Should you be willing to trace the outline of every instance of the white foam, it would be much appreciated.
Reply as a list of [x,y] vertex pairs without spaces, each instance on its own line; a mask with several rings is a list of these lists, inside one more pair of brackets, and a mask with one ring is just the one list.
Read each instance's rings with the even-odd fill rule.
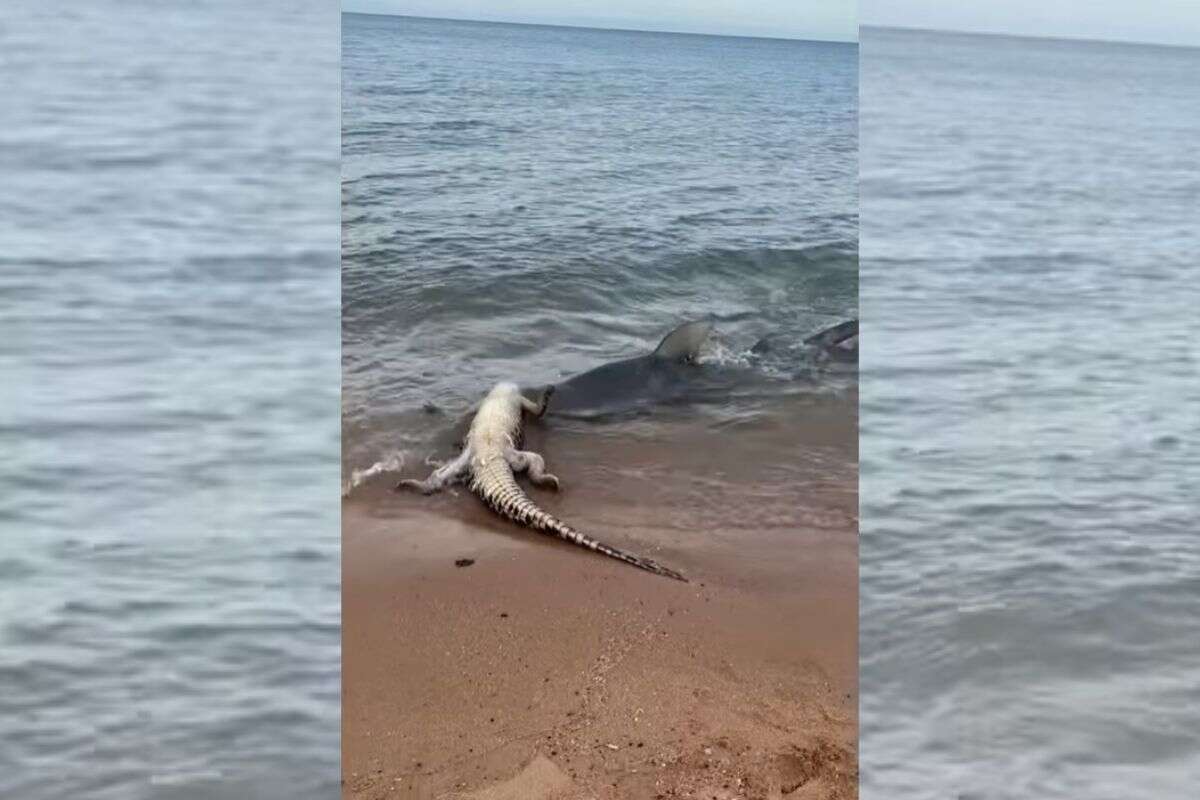
[[342,497],[346,497],[361,484],[377,475],[387,472],[402,472],[406,458],[404,451],[396,451],[367,468],[353,470],[349,481],[344,484]]
[[715,364],[721,366],[749,366],[753,363],[748,350],[737,350],[731,347],[723,341],[714,336],[710,338],[705,348],[699,355],[697,362],[705,364]]

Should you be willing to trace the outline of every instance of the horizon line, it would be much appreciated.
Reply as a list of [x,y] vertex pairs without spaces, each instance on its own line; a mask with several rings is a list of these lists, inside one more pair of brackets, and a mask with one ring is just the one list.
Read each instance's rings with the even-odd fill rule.
[[686,36],[757,39],[776,41],[817,42],[815,43],[858,45],[859,40],[830,39],[723,33],[707,33],[659,29],[645,29],[559,23],[545,23],[459,17],[435,17],[420,15],[395,13],[342,10],[340,14],[347,15],[395,17],[425,20],[541,27],[633,33],[655,33]]
[[1200,44],[1186,44],[1126,39],[1109,39],[1086,36],[1074,36],[1055,34],[1034,34],[992,31],[968,30],[915,26],[860,24],[860,30],[892,31],[910,33],[927,33],[1014,39],[1023,39],[1045,41],[1089,44],[1122,45],[1137,47],[1157,47],[1195,50],[1200,48]]

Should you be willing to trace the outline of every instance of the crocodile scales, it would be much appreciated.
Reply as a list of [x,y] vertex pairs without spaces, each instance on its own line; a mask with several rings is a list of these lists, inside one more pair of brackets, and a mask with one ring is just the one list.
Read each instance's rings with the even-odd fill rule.
[[543,457],[536,453],[519,449],[525,412],[537,417],[545,413],[553,388],[549,386],[538,403],[526,398],[515,383],[503,382],[496,385],[482,402],[470,425],[461,454],[455,459],[439,467],[424,481],[409,479],[401,481],[396,488],[412,488],[429,495],[470,475],[469,488],[499,515],[536,530],[547,533],[648,571],[685,582],[683,575],[650,559],[641,557],[603,543],[574,529],[540,508],[526,495],[515,480],[515,473],[525,471],[534,484],[559,489],[558,478],[546,472]]

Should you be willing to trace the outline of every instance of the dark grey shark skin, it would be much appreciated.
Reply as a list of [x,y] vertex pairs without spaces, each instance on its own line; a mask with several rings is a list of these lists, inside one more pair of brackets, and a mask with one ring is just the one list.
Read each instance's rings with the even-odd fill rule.
[[818,348],[820,357],[841,363],[858,363],[859,323],[857,319],[852,319],[831,327],[805,339],[804,343],[811,347]]
[[549,408],[550,414],[595,414],[627,409],[639,405],[663,402],[682,395],[687,389],[689,380],[697,370],[695,363],[700,348],[707,339],[713,328],[711,321],[701,320],[685,323],[672,330],[652,353],[605,364],[556,384],[554,396]]
[[[753,387],[755,382],[772,381],[754,369],[697,364],[698,353],[715,327],[710,320],[698,320],[685,323],[673,329],[651,353],[604,364],[550,386],[528,386],[523,389],[527,396],[538,396],[551,387],[555,393],[546,415],[591,419],[649,408],[661,404],[708,397],[721,397]],[[778,348],[780,354],[806,350],[816,360],[856,363],[858,320],[848,320],[811,336],[802,343]],[[460,447],[476,409],[472,410],[457,419],[442,440],[445,445]],[[763,338],[751,349],[752,354],[763,356],[776,351],[769,338]],[[436,406],[428,403],[427,413],[442,413]]]
[[[652,405],[680,398],[692,387],[703,371],[695,362],[700,348],[714,328],[710,321],[692,321],[681,325],[670,332],[651,354],[605,364],[556,384],[521,387],[526,396],[533,397],[552,392],[554,399],[549,405],[547,416],[557,415],[592,418]],[[439,446],[452,446],[460,449],[478,406],[457,418],[444,435],[439,436]],[[442,409],[428,402],[424,410],[431,414],[442,414]]]
[[[840,363],[858,363],[858,347],[859,321],[853,318],[806,337],[802,344],[813,352],[817,361],[832,361]],[[751,354],[764,355],[775,349],[769,337],[762,339],[751,348]]]
[[805,338],[804,343],[812,346],[831,347],[839,346],[851,339],[856,339],[859,332],[859,322],[856,318],[838,324]]

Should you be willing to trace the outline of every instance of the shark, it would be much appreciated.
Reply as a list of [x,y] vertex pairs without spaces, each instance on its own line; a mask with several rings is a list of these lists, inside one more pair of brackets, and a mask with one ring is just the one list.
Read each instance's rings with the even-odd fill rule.
[[[858,357],[859,323],[858,319],[851,319],[821,330],[803,339],[802,346],[811,353],[814,360],[818,363],[829,361],[841,363],[857,363]],[[777,349],[769,336],[758,341],[749,351],[755,356],[762,356]]]
[[[550,416],[593,418],[706,396],[712,397],[739,391],[767,378],[755,369],[728,365],[704,365],[699,361],[700,352],[714,330],[711,320],[694,320],[680,324],[665,335],[658,345],[648,353],[605,363],[552,385],[556,393],[549,409]],[[852,319],[824,329],[805,338],[800,345],[777,346],[773,337],[761,338],[748,352],[752,359],[760,359],[771,354],[795,354],[798,347],[815,365],[827,362],[857,363],[858,320]],[[464,439],[471,415],[459,417],[451,436],[456,445]],[[532,395],[544,391],[545,385],[522,389]],[[427,403],[425,409],[428,413],[441,413],[441,408]]]
[[685,391],[696,371],[695,366],[701,348],[712,333],[713,323],[707,320],[685,322],[668,333],[651,353],[604,364],[556,384],[551,412],[556,413],[593,413],[623,409],[633,405],[660,402],[677,398]]

